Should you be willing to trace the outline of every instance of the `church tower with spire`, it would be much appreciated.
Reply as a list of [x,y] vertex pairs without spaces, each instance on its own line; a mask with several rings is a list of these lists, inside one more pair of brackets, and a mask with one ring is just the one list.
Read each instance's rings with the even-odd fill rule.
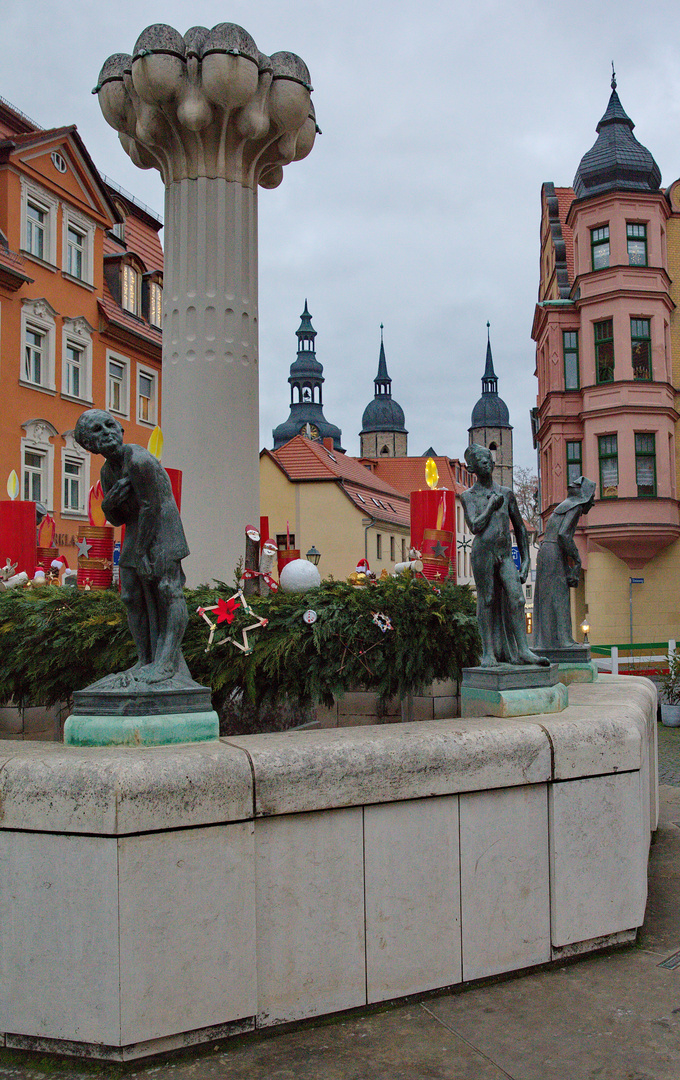
[[341,430],[327,421],[324,416],[322,405],[323,365],[316,359],[315,340],[317,334],[312,325],[306,299],[300,325],[296,334],[298,341],[297,357],[291,366],[288,380],[291,390],[289,418],[273,430],[273,449],[278,449],[299,433],[320,441],[332,437],[334,450],[344,453],[341,443]]
[[400,405],[391,396],[391,382],[387,369],[383,336],[383,324],[380,325],[381,338],[378,369],[374,382],[374,397],[364,410],[360,435],[360,457],[365,458],[392,457],[407,457],[407,435],[404,413]]
[[494,478],[502,486],[513,488],[513,430],[509,420],[509,413],[506,403],[498,396],[498,379],[494,369],[490,339],[490,325],[487,321],[487,344],[485,370],[482,379],[482,395],[473,408],[469,433],[469,442],[485,446],[490,450],[495,461]]

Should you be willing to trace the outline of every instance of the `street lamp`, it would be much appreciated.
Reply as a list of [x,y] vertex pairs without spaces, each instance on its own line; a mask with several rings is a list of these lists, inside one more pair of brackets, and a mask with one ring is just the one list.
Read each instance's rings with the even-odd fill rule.
[[580,625],[580,629],[583,635],[583,644],[589,644],[589,640],[588,636],[590,627],[587,617],[585,617]]
[[319,562],[321,557],[321,553],[313,546],[307,551],[306,555],[306,559],[316,566]]

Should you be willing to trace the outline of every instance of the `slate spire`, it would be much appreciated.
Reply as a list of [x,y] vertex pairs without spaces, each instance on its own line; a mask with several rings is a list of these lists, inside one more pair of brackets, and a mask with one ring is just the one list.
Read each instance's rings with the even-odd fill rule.
[[648,192],[658,191],[661,181],[661,172],[651,153],[633,135],[634,124],[623,108],[617,92],[617,81],[612,68],[611,93],[607,108],[596,128],[598,137],[594,145],[583,157],[576,172],[573,185],[576,198],[580,199],[616,190]]

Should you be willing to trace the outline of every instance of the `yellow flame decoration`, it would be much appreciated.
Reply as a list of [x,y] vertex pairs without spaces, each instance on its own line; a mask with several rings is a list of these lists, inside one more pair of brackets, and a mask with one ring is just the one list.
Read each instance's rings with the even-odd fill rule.
[[7,482],[7,492],[10,499],[15,500],[19,493],[19,481],[18,476],[15,470],[12,470],[9,475]]
[[104,495],[100,479],[90,488],[88,502],[88,517],[91,525],[99,527],[103,527],[107,525],[106,519],[101,507],[103,501]]
[[443,526],[445,510],[445,498],[443,493],[442,498],[438,509],[437,522],[436,526],[437,530],[442,530]]
[[433,458],[428,458],[426,462],[425,471],[426,481],[430,489],[433,489],[437,487],[439,479],[438,469],[436,463]]
[[161,428],[157,425],[152,432],[147,445],[148,451],[160,461],[162,456],[164,440]]

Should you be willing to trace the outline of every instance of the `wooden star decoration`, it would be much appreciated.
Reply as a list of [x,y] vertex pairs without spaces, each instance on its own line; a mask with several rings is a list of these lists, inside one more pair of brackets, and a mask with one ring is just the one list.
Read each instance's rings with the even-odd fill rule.
[[340,666],[337,672],[341,673],[345,666],[347,654],[356,658],[363,666],[372,677],[373,673],[363,657],[381,642],[375,643],[367,649],[360,649],[357,651],[352,650],[349,645],[343,641],[339,634],[335,634],[343,647],[343,652]]
[[[222,645],[228,641],[247,656],[253,651],[248,639],[247,634],[254,629],[267,626],[268,619],[257,616],[246,600],[242,591],[238,591],[226,601],[220,597],[217,604],[207,607],[197,607],[197,612],[206,622],[210,628],[210,634],[205,652],[209,651],[213,643],[214,636],[219,624],[225,622],[230,625],[234,620],[236,611],[240,608],[248,614],[252,616],[255,621],[241,630],[243,645],[232,638],[226,638],[217,644]],[[207,612],[218,612],[216,622],[209,618]]]

